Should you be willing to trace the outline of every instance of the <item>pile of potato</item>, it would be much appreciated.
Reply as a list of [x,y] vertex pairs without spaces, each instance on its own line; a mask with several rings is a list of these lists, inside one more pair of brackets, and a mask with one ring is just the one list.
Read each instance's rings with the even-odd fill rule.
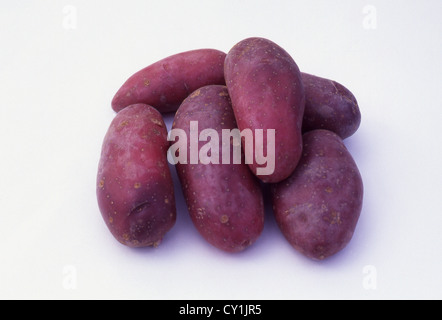
[[[215,49],[203,49],[180,53],[161,60],[133,74],[116,93],[112,101],[112,108],[117,112],[104,139],[97,177],[97,197],[100,210],[106,224],[113,235],[119,242],[131,247],[158,246],[165,235],[176,223],[176,210],[174,190],[169,163],[175,165],[191,219],[199,232],[211,245],[228,252],[239,252],[251,245],[258,239],[264,227],[263,184],[270,185],[274,216],[282,233],[293,247],[312,259],[322,260],[338,252],[346,246],[352,237],[362,208],[363,186],[359,170],[342,140],[354,134],[360,125],[361,117],[357,101],[350,91],[337,82],[301,72],[292,57],[282,48],[270,40],[262,38],[248,38],[236,44],[227,54]],[[175,112],[172,130],[168,132],[161,114]],[[221,141],[228,132],[242,135],[231,135]],[[248,131],[252,140],[246,141]]]

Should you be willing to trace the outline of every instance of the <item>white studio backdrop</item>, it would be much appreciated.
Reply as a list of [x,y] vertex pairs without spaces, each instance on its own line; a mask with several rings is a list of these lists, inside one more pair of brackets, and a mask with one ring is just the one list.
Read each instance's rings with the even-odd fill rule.
[[[198,1],[108,1],[0,1],[0,198],[0,254],[0,298],[63,299],[399,299],[442,298],[442,232],[442,179],[441,124],[442,24],[440,17],[442,2],[438,0],[412,0],[254,1],[250,0]],[[364,205],[353,240],[340,254],[321,262],[310,261],[290,247],[277,228],[268,202],[264,232],[254,245],[240,254],[224,253],[206,243],[191,224],[173,167],[178,211],[177,223],[157,249],[129,249],[116,242],[107,230],[98,209],[95,193],[96,174],[103,136],[114,116],[109,103],[117,89],[134,72],[169,55],[197,48],[215,48],[226,52],[239,41],[250,36],[265,37],[279,44],[291,54],[302,71],[338,81],[351,90],[358,100],[362,115],[360,131],[345,141],[359,168],[364,182]],[[166,116],[169,130],[174,116]]]

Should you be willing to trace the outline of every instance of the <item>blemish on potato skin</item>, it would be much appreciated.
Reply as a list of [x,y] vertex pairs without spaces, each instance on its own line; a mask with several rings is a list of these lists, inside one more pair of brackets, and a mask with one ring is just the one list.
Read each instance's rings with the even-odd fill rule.
[[129,125],[129,121],[127,120],[125,120],[121,122],[120,123],[118,127],[121,128]]
[[199,96],[201,94],[201,90],[199,89],[197,90],[190,95],[190,98],[194,98]]
[[340,212],[336,212],[334,210],[331,214],[332,219],[331,220],[330,224],[336,224],[340,225],[342,223],[340,215]]
[[219,93],[219,96],[224,97],[225,97],[229,96],[228,92],[224,91],[223,91]]
[[198,216],[202,216],[206,213],[205,212],[204,208],[197,208],[196,211],[198,215]]
[[154,135],[160,136],[161,134],[159,130],[158,132],[158,130],[154,128],[152,131]]
[[[325,258],[324,254],[322,254],[318,256],[318,260],[324,260]],[[323,247],[319,246],[321,247],[317,247],[317,251],[323,252],[322,251],[324,250]]]
[[222,215],[220,218],[220,222],[223,224],[225,224],[229,221],[229,217],[226,215]]
[[158,119],[156,119],[152,117],[150,120],[151,122],[158,126],[163,127],[163,125],[162,121],[161,121]]
[[308,219],[307,214],[303,213],[302,213],[300,214],[299,214],[298,218],[300,222],[305,223],[307,223]]

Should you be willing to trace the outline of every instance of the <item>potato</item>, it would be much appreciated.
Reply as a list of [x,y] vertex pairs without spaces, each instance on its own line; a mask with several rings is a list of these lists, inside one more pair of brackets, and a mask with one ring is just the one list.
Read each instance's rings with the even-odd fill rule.
[[314,130],[303,135],[304,148],[303,155],[294,173],[286,180],[271,186],[273,209],[277,223],[285,237],[293,247],[312,259],[322,260],[337,253],[346,246],[352,237],[361,212],[363,197],[363,186],[361,177],[355,162],[338,135],[328,130]]
[[[211,245],[228,252],[240,252],[255,242],[263,230],[264,222],[264,209],[262,192],[259,181],[251,172],[243,159],[240,138],[235,140],[226,135],[236,128],[236,124],[228,92],[226,86],[211,85],[199,89],[193,93],[185,100],[176,113],[171,133],[179,130],[183,133],[171,147],[173,151],[176,143],[181,147],[176,151],[182,156],[184,151],[189,150],[185,158],[181,159],[176,165],[177,171],[191,218],[197,230]],[[213,130],[209,138],[203,134],[208,130]],[[191,134],[198,135],[198,141],[191,140]],[[235,151],[240,156],[234,161]],[[178,153],[170,151],[174,156]],[[191,159],[197,155],[196,161]],[[196,143],[194,149],[191,143]],[[185,140],[181,137],[190,137]],[[223,129],[225,135],[223,139]]]
[[115,95],[112,101],[112,108],[117,112],[129,105],[137,103],[142,103],[150,105],[154,107],[162,113],[175,112],[183,100],[193,91],[203,86],[213,84],[217,84],[221,85],[225,84],[223,67],[226,53],[213,49],[199,49],[176,54],[161,60],[133,74],[122,86]]
[[173,183],[166,156],[169,145],[167,138],[167,130],[160,113],[152,107],[144,104],[135,104],[128,107],[118,113],[112,122],[104,139],[97,177],[97,196],[99,208],[107,226],[115,238],[121,243],[130,247],[158,246],[164,236],[175,224],[176,212]]
[[[241,131],[249,127],[256,134],[257,130],[263,129],[264,140],[255,139],[255,152],[262,150],[267,150],[267,157],[275,162],[273,172],[257,172],[261,166],[257,157],[249,165],[254,174],[258,176],[262,181],[276,183],[288,177],[294,170],[300,158],[302,150],[302,123],[305,101],[304,90],[299,69],[296,63],[284,49],[269,40],[261,38],[248,38],[238,43],[228,52],[225,63],[225,77],[238,127]],[[275,135],[273,142],[269,134],[272,130]]]
[[305,90],[306,102],[302,128],[303,132],[311,131],[317,129],[324,129],[332,131],[336,133],[343,139],[347,138],[354,134],[359,127],[361,120],[361,113],[356,99],[350,91],[342,85],[337,82],[305,73],[301,73]]

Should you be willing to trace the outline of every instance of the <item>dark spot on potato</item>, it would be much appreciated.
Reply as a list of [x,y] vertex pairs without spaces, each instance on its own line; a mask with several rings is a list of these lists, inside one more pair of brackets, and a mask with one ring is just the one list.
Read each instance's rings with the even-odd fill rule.
[[148,201],[145,201],[141,203],[134,208],[130,211],[130,214],[138,213],[149,207],[152,204]]

